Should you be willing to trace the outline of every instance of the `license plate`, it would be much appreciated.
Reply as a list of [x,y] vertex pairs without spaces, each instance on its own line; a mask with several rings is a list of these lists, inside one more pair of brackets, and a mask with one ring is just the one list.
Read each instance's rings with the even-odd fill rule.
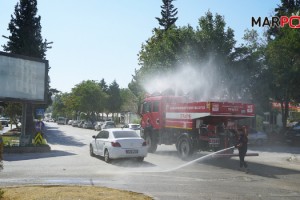
[[218,138],[209,138],[209,147],[219,147],[220,143],[220,139]]
[[137,154],[138,152],[138,150],[126,150],[126,154]]
[[220,144],[220,139],[218,138],[209,138],[209,144]]

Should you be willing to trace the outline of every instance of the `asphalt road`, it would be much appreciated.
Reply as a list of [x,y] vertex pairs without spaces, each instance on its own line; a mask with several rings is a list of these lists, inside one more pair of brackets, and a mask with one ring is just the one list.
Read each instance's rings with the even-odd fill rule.
[[[209,152],[196,153],[190,160],[184,161],[178,158],[174,146],[159,146],[156,154],[148,154],[143,163],[139,163],[134,160],[120,160],[114,161],[110,164],[105,163],[102,159],[89,156],[89,142],[97,132],[93,130],[82,129],[65,125],[58,125],[54,123],[46,123],[47,129],[47,140],[51,147],[51,152],[45,153],[11,154],[4,154],[4,168],[0,173],[0,186],[27,185],[38,184],[91,185],[102,186],[144,193],[156,199],[168,200],[197,199],[293,199],[300,199],[300,147],[293,147],[282,145],[268,145],[260,147],[249,147],[249,152],[259,153],[259,156],[251,157],[245,157],[249,165],[250,173],[239,172],[239,163],[237,158],[224,159],[207,156]],[[195,163],[193,159],[199,159]]]

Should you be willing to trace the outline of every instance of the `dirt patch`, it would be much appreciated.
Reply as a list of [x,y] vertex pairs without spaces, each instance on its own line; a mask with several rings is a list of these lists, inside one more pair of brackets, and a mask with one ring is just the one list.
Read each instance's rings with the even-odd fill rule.
[[11,187],[6,187],[1,189],[4,193],[2,198],[0,197],[1,200],[97,200],[101,199],[110,200],[120,199],[125,200],[152,200],[152,198],[143,194],[133,192],[102,187],[88,186],[59,186],[33,186]]

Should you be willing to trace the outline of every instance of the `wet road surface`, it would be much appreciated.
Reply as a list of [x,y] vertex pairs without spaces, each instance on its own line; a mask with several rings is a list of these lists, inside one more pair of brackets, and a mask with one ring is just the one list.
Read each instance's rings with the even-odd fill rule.
[[209,154],[209,152],[196,153],[193,157],[186,161],[178,159],[175,146],[159,146],[156,154],[148,154],[143,163],[139,163],[134,160],[118,160],[108,164],[98,157],[90,157],[88,145],[90,140],[97,132],[92,130],[83,129],[64,125],[57,125],[53,123],[47,123],[47,140],[51,147],[52,151],[47,153],[9,154],[4,154],[4,170],[0,172],[0,186],[43,184],[61,185],[89,185],[110,187],[144,193],[157,199],[254,199],[300,199],[300,147],[294,147],[278,145],[271,145],[260,147],[249,147],[250,152],[260,153],[258,157],[246,157],[250,169],[249,173],[238,171],[239,163],[237,158],[228,159],[207,157],[184,167],[169,171],[167,171]]

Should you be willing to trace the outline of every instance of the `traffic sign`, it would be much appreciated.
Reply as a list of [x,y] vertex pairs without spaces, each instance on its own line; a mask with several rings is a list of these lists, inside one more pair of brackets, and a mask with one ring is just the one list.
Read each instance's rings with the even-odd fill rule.
[[34,140],[34,144],[43,144],[43,138],[40,132],[38,132],[35,137]]
[[36,109],[36,115],[39,116],[43,116],[44,114],[44,109]]

